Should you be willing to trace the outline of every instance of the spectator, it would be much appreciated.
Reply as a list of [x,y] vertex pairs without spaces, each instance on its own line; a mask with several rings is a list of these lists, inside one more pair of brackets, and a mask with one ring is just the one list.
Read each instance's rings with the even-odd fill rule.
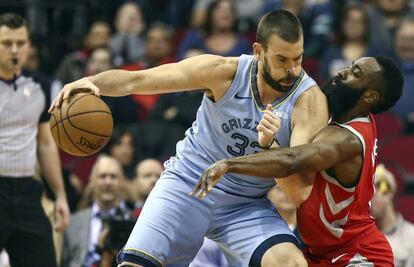
[[83,45],[83,49],[73,52],[65,56],[59,66],[56,73],[56,77],[65,84],[72,81],[80,78],[84,76],[84,71],[86,62],[92,50],[98,47],[104,46],[108,45],[111,33],[110,27],[108,23],[101,21],[96,21],[91,25],[87,34],[84,39]]
[[165,0],[133,0],[140,3],[148,25],[151,25],[155,22],[160,21],[164,23],[169,25],[175,29],[185,28],[189,24],[190,16],[192,5],[194,0],[181,0],[177,1]]
[[146,200],[156,183],[164,169],[162,165],[158,160],[154,159],[146,159],[137,164],[136,169],[135,177],[133,181],[133,187],[136,191],[136,200],[139,207],[143,206]]
[[128,180],[134,178],[134,169],[137,157],[136,148],[137,147],[134,139],[134,135],[131,129],[125,126],[120,126],[115,128],[113,132],[110,140],[103,150],[106,154],[113,157],[117,159],[123,168],[123,172]]
[[200,49],[210,54],[216,54],[224,56],[238,56],[242,54],[250,54],[252,49],[248,40],[240,35],[237,29],[238,19],[235,8],[230,0],[218,0],[211,3],[208,8],[206,21],[201,30],[190,30],[183,40],[179,49],[177,56],[178,59],[182,59],[187,50],[195,48]]
[[121,165],[115,158],[106,155],[102,155],[97,160],[92,169],[90,181],[92,192],[93,203],[91,207],[80,211],[74,214],[69,228],[65,232],[61,267],[91,267],[94,263],[99,262],[101,258],[100,251],[96,251],[96,247],[102,227],[103,220],[115,214],[117,208],[124,209],[126,204],[122,201],[122,194],[124,186],[124,178]]
[[[233,2],[236,10],[239,17],[239,24],[238,26],[241,32],[244,33],[254,27],[258,22],[263,9],[263,6],[265,2],[264,0],[258,0],[254,1],[248,0],[234,0]],[[192,26],[198,28],[205,24],[207,18],[207,14],[208,6],[216,0],[195,0],[191,16],[192,21],[191,22]]]
[[384,53],[390,53],[393,49],[393,42],[396,30],[403,18],[413,13],[413,11],[408,4],[409,0],[378,0],[374,2],[374,7],[370,11],[370,31],[375,34],[370,35],[371,41],[374,45],[383,49]]
[[345,7],[342,14],[336,40],[336,44],[332,45],[327,48],[319,65],[319,79],[323,81],[327,81],[337,74],[339,70],[351,65],[353,61],[364,56],[373,56],[377,54],[377,50],[369,44],[369,37],[371,32],[369,28],[369,16],[363,5],[357,4],[352,4]]
[[36,159],[38,161],[45,178],[56,197],[54,209],[57,230],[62,231],[66,228],[69,222],[69,210],[64,189],[59,157],[57,148],[50,132],[48,108],[50,101],[50,93],[49,88],[44,88],[30,76],[22,72],[22,68],[27,58],[30,44],[27,24],[21,16],[13,13],[5,13],[0,15],[0,134],[1,138],[0,147],[0,196],[1,200],[0,213],[0,252],[4,247],[10,256],[11,265],[15,267],[26,266],[40,267],[45,266],[56,267],[56,257],[52,237],[51,225],[42,208],[40,200],[42,192],[41,185],[34,180]]
[[412,87],[414,83],[414,18],[407,18],[403,20],[396,33],[395,46],[396,58],[399,63],[405,79],[404,87],[402,96],[392,110],[396,114],[401,117],[406,124],[407,132],[414,132],[414,88]]
[[127,2],[119,7],[116,14],[114,23],[116,31],[113,35],[110,42],[110,46],[114,55],[115,61],[115,65],[117,66],[134,62],[142,57],[144,53],[144,44],[143,33],[146,27],[141,8],[138,4],[131,2]]
[[414,238],[414,225],[403,218],[395,209],[395,199],[397,192],[397,188],[395,178],[393,174],[387,170],[383,164],[379,164],[375,173],[375,182],[376,190],[371,203],[372,205],[371,212],[376,219],[377,228],[384,233],[390,244],[394,254],[395,267],[413,267],[407,264],[409,260],[414,260],[414,243],[412,242]]

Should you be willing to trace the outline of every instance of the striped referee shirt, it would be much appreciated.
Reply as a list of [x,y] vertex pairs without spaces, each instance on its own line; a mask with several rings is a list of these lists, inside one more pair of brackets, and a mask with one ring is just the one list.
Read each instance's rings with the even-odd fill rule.
[[50,97],[49,88],[46,81],[41,81],[23,72],[21,75],[12,80],[6,80],[0,79],[0,176],[7,177],[25,177],[34,175],[37,152],[37,144],[38,124],[49,120],[48,108],[50,101]]

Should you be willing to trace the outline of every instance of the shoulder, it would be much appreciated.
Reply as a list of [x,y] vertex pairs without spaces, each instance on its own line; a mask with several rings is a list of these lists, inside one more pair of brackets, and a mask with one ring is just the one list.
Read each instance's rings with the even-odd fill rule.
[[336,125],[330,125],[328,126],[323,128],[315,137],[313,141],[314,142],[322,142],[334,144],[338,144],[344,148],[355,148],[359,150],[362,146],[362,145],[358,137],[347,129],[340,127]]
[[317,85],[313,85],[308,89],[300,94],[297,100],[294,105],[294,111],[293,115],[297,112],[301,117],[304,116],[308,117],[317,114],[322,114],[327,124],[329,114],[328,109],[328,104],[327,99],[325,95]]
[[201,71],[211,79],[214,77],[213,81],[214,80],[222,78],[230,78],[234,77],[235,73],[236,73],[239,62],[239,57],[226,57],[208,54],[204,54],[206,55],[202,55],[190,58],[186,60],[182,61],[188,68],[192,68],[195,71]]
[[196,56],[189,59],[188,60],[201,62],[205,64],[209,64],[212,67],[221,67],[224,69],[226,68],[235,70],[237,67],[239,61],[239,57],[226,57],[217,55],[209,54],[204,54],[202,55]]
[[323,101],[323,100],[327,101],[327,99],[325,95],[319,87],[320,86],[314,85],[308,89],[301,93],[299,97],[298,98],[297,103],[312,103],[315,101]]

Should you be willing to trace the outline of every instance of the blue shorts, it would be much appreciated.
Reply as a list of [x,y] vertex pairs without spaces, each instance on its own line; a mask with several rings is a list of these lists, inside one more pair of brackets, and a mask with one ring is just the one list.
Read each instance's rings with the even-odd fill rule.
[[267,198],[251,198],[229,194],[215,187],[207,197],[202,200],[189,196],[193,185],[187,183],[178,175],[170,171],[165,171],[159,180],[148,198],[135,226],[124,248],[118,256],[118,261],[133,262],[147,266],[188,266],[197,253],[203,242],[205,236],[217,242],[224,252],[230,266],[248,266],[253,253],[259,245],[269,238],[278,235],[289,235],[296,239],[286,223],[281,218]]

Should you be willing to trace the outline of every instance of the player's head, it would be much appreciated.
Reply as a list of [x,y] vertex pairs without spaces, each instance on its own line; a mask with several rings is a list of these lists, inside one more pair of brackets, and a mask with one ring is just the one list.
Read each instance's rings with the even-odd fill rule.
[[401,71],[391,58],[380,56],[375,57],[364,57],[354,62],[351,66],[339,71],[335,77],[322,88],[322,90],[328,98],[329,109],[334,119],[340,118],[358,105],[360,113],[380,113],[385,111],[395,105],[401,95],[404,81]]
[[162,165],[158,160],[154,159],[147,159],[142,161],[136,166],[135,177],[134,182],[136,186],[138,197],[143,200],[147,198],[164,169]]
[[29,39],[29,35],[28,30],[25,19],[19,15],[14,13],[5,13],[0,15],[0,72],[5,72],[6,74],[15,73],[19,72],[24,64],[27,58],[28,53],[30,44]]
[[282,92],[287,92],[291,86],[298,77],[301,71],[302,56],[304,51],[303,46],[303,31],[301,23],[295,15],[285,10],[274,10],[263,16],[259,23],[257,30],[257,42],[253,44],[254,53],[259,59],[261,66],[261,75],[266,83],[276,90]]
[[114,158],[106,155],[102,155],[98,157],[96,162],[92,168],[91,175],[91,183],[93,195],[94,199],[100,204],[106,206],[114,206],[121,199],[124,186],[124,176],[121,164]]

